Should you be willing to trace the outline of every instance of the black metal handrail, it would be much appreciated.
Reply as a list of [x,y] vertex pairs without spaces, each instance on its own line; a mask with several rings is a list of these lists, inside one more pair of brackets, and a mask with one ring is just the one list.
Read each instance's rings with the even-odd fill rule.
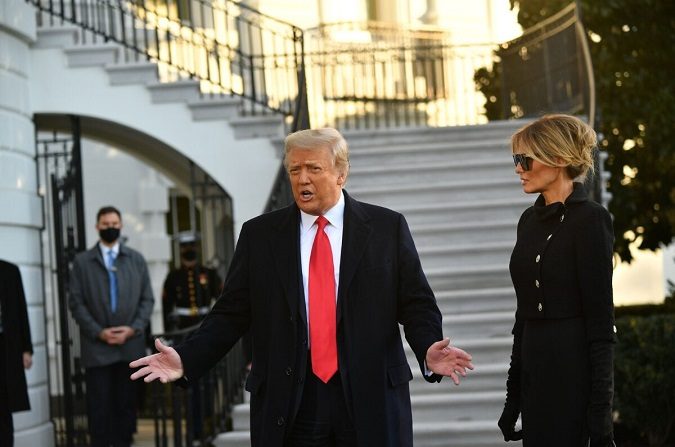
[[305,87],[299,84],[304,81],[303,58],[303,32],[295,26],[264,14],[244,4],[231,0],[213,2],[206,0],[193,0],[186,2],[167,0],[163,2],[144,0],[26,0],[42,12],[38,17],[38,25],[42,27],[58,26],[69,22],[81,28],[79,43],[115,42],[123,48],[121,58],[126,62],[147,60],[158,64],[159,81],[167,82],[188,78],[202,81],[201,90],[203,94],[224,94],[242,97],[241,114],[248,115],[280,113],[289,119],[307,114],[296,108],[304,106],[298,99]]
[[585,115],[592,126],[595,116],[595,90],[592,65],[585,32],[579,16],[577,5],[573,2],[561,11],[523,32],[521,36],[502,45],[497,53],[502,63],[502,104],[504,117],[526,117],[548,112],[560,112]]

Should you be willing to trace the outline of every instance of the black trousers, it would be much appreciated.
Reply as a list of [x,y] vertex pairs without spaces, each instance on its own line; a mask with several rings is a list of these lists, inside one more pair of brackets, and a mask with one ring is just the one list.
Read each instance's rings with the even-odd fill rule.
[[12,413],[9,408],[7,386],[8,388],[6,368],[7,370],[6,360],[5,341],[1,332],[0,335],[0,446],[12,447],[14,439],[13,432],[13,422]]
[[291,432],[284,447],[356,447],[356,435],[346,404],[339,371],[330,379],[328,383],[324,383],[313,374],[311,367],[311,355],[308,354],[308,364],[302,398]]
[[130,447],[136,427],[136,383],[130,380],[131,371],[126,362],[120,362],[109,366],[86,368],[87,406],[88,422],[91,447]]

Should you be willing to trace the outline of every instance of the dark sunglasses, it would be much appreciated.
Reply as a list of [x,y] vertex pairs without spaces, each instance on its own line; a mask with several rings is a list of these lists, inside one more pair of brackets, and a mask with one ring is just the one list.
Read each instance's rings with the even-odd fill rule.
[[519,163],[524,171],[528,171],[531,169],[532,165],[532,158],[523,154],[513,154],[513,158],[514,164],[517,167]]

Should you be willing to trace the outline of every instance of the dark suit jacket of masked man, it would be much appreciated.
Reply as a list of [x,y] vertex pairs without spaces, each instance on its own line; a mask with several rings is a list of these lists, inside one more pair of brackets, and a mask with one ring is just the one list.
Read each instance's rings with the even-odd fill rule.
[[[407,223],[401,214],[384,208],[356,201],[344,192],[345,204],[343,238],[337,302],[337,339],[339,371],[347,405],[360,447],[412,447],[412,422],[409,386],[412,374],[407,362],[399,330],[400,323],[423,371],[426,352],[433,343],[442,339],[441,315],[422,269]],[[281,447],[301,401],[307,361],[307,321],[301,271],[299,228],[300,211],[294,203],[286,208],[254,218],[243,225],[223,293],[195,336],[177,348],[188,380],[199,377],[217,362],[250,327],[253,350],[252,368],[245,388],[251,392],[251,438],[253,447]],[[440,376],[434,374],[425,378],[431,382],[440,381]]]

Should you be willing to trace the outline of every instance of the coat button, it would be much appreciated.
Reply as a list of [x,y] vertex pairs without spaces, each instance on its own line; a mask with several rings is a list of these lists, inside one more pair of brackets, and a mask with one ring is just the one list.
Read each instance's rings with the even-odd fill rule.
[[283,417],[279,417],[277,421],[277,425],[279,426],[283,426],[285,423],[285,419]]
[[538,289],[540,286],[540,284],[538,280],[535,280],[535,285]]
[[538,310],[540,313],[543,309],[542,303],[539,303],[538,306]]
[[286,375],[289,376],[292,374],[292,369],[291,367],[287,367],[285,371]]
[[564,222],[563,221],[565,217],[564,213],[562,216],[561,214],[560,221],[560,222]]
[[540,260],[540,255],[537,255],[535,261],[537,264]]
[[549,241],[552,236],[552,234],[549,234],[546,240],[548,241],[548,239]]

